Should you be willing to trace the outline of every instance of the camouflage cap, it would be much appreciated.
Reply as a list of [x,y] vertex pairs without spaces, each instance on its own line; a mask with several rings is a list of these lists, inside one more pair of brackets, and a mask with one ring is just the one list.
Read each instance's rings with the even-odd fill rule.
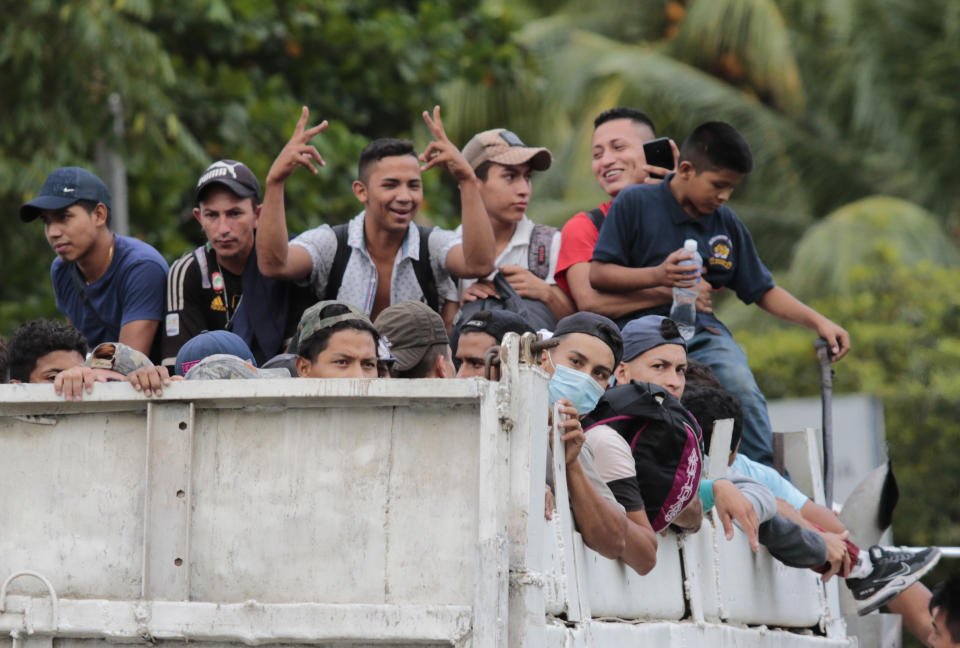
[[[315,304],[304,311],[299,322],[295,337],[298,351],[302,344],[317,332],[340,322],[352,320],[361,321],[373,328],[372,322],[361,310],[349,304],[334,300],[326,300]],[[347,308],[349,312],[329,317],[321,317],[321,313],[326,307],[337,303]]]
[[85,363],[87,367],[95,368],[110,369],[126,376],[138,369],[145,367],[150,367],[154,365],[145,354],[127,345],[117,342],[106,342],[100,344],[94,349]]
[[251,367],[248,362],[237,356],[226,354],[215,354],[206,357],[191,367],[186,374],[185,380],[194,380],[252,379],[290,377],[289,371],[279,368],[271,369],[256,369]]

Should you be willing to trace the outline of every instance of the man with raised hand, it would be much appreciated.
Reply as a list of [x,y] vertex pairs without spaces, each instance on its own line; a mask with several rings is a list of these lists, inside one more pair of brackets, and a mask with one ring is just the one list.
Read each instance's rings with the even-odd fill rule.
[[[390,139],[373,140],[361,153],[353,193],[365,207],[349,224],[335,228],[325,225],[303,233],[288,244],[283,191],[284,182],[300,166],[317,174],[324,161],[310,140],[326,128],[326,121],[307,129],[308,109],[304,107],[292,137],[277,157],[267,175],[257,250],[259,267],[266,276],[294,280],[308,279],[318,299],[334,299],[354,305],[373,318],[392,303],[412,300],[426,303],[443,315],[448,328],[458,307],[458,296],[452,277],[483,277],[493,270],[494,250],[493,233],[481,199],[477,177],[457,148],[447,139],[437,106],[432,117],[425,111],[423,117],[435,139],[418,158],[410,141]],[[462,211],[463,240],[454,232],[413,224],[423,199],[421,173],[440,164],[459,182]]]

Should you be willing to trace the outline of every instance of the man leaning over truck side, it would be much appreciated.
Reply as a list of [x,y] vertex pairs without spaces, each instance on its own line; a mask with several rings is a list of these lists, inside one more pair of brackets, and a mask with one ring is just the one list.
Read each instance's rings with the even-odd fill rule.
[[[332,227],[325,225],[303,233],[288,244],[283,184],[298,167],[305,167],[315,174],[324,161],[310,140],[326,128],[326,121],[307,129],[308,109],[304,107],[294,133],[268,171],[258,233],[257,253],[260,270],[268,277],[296,280],[308,279],[318,299],[340,301],[354,305],[372,319],[389,305],[408,300],[423,301],[442,314],[448,329],[458,308],[458,296],[451,277],[483,277],[493,270],[494,250],[493,233],[481,199],[477,177],[457,148],[447,139],[437,106],[431,118],[425,111],[423,116],[435,139],[418,158],[410,141],[381,138],[370,143],[361,154],[352,192],[365,208],[345,226]],[[423,199],[421,172],[436,166],[444,166],[459,183],[462,211],[463,241],[453,232],[414,224]]]
[[542,355],[541,366],[550,376],[550,402],[561,402],[560,413],[566,417],[561,424],[566,431],[562,438],[566,442],[567,482],[575,520],[587,546],[608,558],[619,558],[640,574],[647,574],[655,566],[657,546],[656,535],[645,517],[627,515],[594,466],[593,452],[587,445],[580,419],[594,409],[622,356],[623,342],[616,325],[605,316],[580,311],[559,321],[553,335],[560,344]]

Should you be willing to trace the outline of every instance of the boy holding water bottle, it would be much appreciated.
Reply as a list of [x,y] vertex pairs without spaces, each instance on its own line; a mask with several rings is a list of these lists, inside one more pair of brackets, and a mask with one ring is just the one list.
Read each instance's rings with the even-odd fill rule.
[[[777,317],[807,327],[828,341],[835,361],[850,351],[849,333],[774,284],[771,273],[759,258],[748,229],[725,204],[743,177],[752,170],[753,161],[749,146],[735,128],[723,122],[708,122],[698,126],[682,145],[677,171],[659,185],[635,185],[620,192],[611,207],[599,235],[590,269],[590,282],[597,291],[624,292],[654,286],[693,288],[702,277],[715,288],[730,287],[747,304],[755,303]],[[711,313],[698,312],[693,337],[686,343],[689,357],[709,365],[726,389],[734,393],[742,403],[745,417],[741,452],[756,461],[772,466],[772,433],[764,397],[757,386],[745,356],[726,327]],[[692,272],[681,264],[695,256],[681,247],[688,238],[696,241],[704,265]],[[629,319],[648,314],[668,315],[671,306],[667,304],[629,315]]]

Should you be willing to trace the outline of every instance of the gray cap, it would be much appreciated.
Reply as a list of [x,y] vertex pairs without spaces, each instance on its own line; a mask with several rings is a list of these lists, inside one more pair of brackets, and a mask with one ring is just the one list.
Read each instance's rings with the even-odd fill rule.
[[621,331],[623,342],[623,361],[628,362],[651,349],[666,344],[675,344],[686,348],[685,340],[680,334],[675,322],[667,317],[656,315],[649,315],[629,321]]
[[190,368],[185,377],[186,380],[246,379],[275,378],[290,377],[289,371],[281,368],[267,369],[259,369],[251,368],[246,361],[236,356],[225,354],[215,354],[206,357]]
[[127,345],[117,342],[106,342],[100,344],[94,349],[85,363],[87,367],[109,369],[127,375],[138,369],[145,367],[150,367],[154,365],[145,354]]

